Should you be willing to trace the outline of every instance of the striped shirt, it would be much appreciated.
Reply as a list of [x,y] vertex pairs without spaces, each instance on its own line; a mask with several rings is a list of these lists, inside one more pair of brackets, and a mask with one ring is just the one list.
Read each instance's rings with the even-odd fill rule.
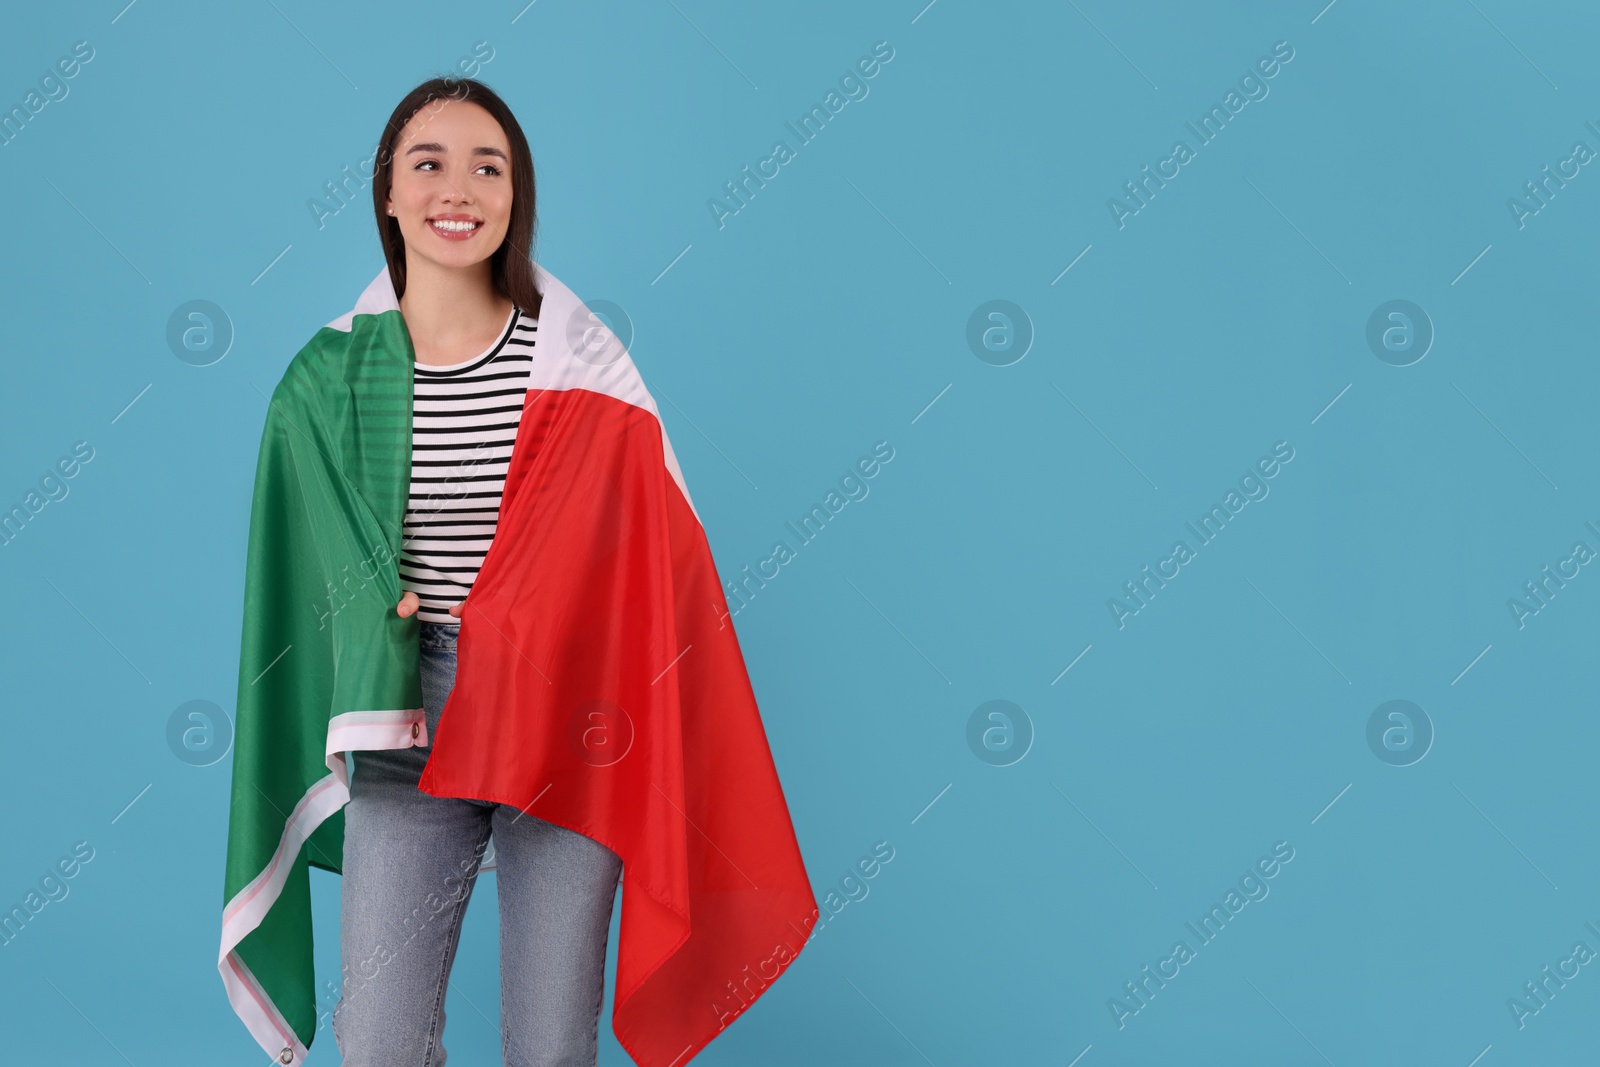
[[447,608],[464,600],[476,577],[495,533],[504,483],[528,387],[537,333],[537,320],[514,306],[498,339],[483,353],[459,363],[440,365],[414,363],[412,454],[410,490],[404,521],[399,570],[401,589],[418,594],[420,620],[459,625]]

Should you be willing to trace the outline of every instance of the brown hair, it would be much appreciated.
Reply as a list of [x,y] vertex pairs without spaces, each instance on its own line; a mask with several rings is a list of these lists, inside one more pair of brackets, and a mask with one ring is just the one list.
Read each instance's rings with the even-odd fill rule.
[[372,193],[379,234],[397,300],[406,289],[405,245],[397,217],[388,214],[385,207],[391,189],[395,142],[403,129],[422,108],[440,109],[436,101],[456,100],[479,105],[499,123],[509,142],[513,198],[507,234],[491,257],[492,284],[497,293],[510,299],[530,315],[538,317],[543,298],[536,284],[531,255],[537,223],[535,177],[532,156],[523,131],[507,105],[491,88],[471,78],[437,77],[419,84],[400,101],[385,126],[373,170]]

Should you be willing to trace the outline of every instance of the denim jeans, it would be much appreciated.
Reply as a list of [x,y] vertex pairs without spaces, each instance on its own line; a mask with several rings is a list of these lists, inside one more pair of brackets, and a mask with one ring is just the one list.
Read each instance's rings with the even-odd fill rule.
[[[351,798],[346,806],[341,905],[341,946],[344,980],[331,1024],[345,1067],[444,1067],[444,1002],[464,914],[492,833],[500,920],[502,1057],[505,1067],[594,1067],[607,942],[621,859],[591,838],[501,804],[473,799],[433,797],[416,788],[430,748],[352,752]],[[455,679],[457,626],[422,621],[419,642],[421,689],[430,740]]]

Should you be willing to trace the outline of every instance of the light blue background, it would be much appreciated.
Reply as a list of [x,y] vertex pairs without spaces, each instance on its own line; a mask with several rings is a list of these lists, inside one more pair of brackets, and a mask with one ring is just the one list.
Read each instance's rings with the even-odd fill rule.
[[[9,386],[0,393],[0,505],[9,510],[81,439],[96,456],[0,555],[7,700],[0,904],[9,909],[79,839],[97,855],[0,955],[8,1062],[246,1065],[264,1060],[228,1005],[216,970],[230,761],[196,769],[173,757],[164,728],[176,706],[200,698],[233,710],[250,487],[267,393],[314,329],[343,312],[382,265],[369,198],[317,226],[307,203],[370,150],[403,92],[489,42],[485,79],[515,109],[535,150],[542,220],[537,257],[584,298],[620,304],[724,577],[757,560],[880,439],[895,459],[735,620],[818,898],[881,839],[897,854],[759,1002],[695,1061],[710,1064],[1483,1064],[1577,1063],[1600,1040],[1600,968],[1587,966],[1519,1030],[1506,1003],[1600,924],[1596,691],[1600,575],[1588,566],[1520,630],[1506,602],[1600,523],[1594,306],[1600,178],[1587,166],[1520,229],[1506,203],[1600,124],[1600,10],[1578,2],[1002,4],[734,5],[691,0],[430,5],[145,3],[29,6],[0,35],[0,104],[9,109],[79,39],[96,55],[1,154]],[[498,1063],[497,919],[488,875],[469,914],[448,1002],[451,1063]],[[1106,605],[1281,439],[1295,459],[1122,630]],[[1296,853],[1255,901],[1120,1030],[1107,1005],[1280,840]],[[1120,230],[1106,205],[1281,40],[1295,55],[1225,130]],[[721,230],[706,205],[881,40],[894,59]],[[173,308],[199,297],[222,305],[238,333],[225,359],[200,369],[174,358],[163,336]],[[1391,367],[1366,346],[1367,317],[1392,298],[1420,304],[1438,335],[1420,363]],[[1437,732],[1425,759],[1395,768],[1367,747],[1367,717],[1388,699],[1416,701]],[[1037,336],[1020,362],[997,368],[967,348],[967,318],[991,298],[1023,307]],[[1016,702],[1035,731],[1024,759],[996,768],[967,747],[968,716],[992,698]],[[314,871],[319,979],[338,975],[338,878]],[[628,1062],[611,1034],[608,985],[601,1063]],[[338,1062],[325,1027],[310,1062]]]

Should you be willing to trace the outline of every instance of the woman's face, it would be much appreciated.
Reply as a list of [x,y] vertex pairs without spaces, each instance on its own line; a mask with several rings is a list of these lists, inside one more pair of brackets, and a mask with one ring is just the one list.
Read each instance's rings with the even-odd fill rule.
[[503,130],[487,111],[475,104],[456,100],[434,100],[413,116],[396,140],[388,207],[398,220],[409,256],[420,256],[447,268],[464,268],[485,260],[503,243],[508,229],[513,195],[509,145]]

